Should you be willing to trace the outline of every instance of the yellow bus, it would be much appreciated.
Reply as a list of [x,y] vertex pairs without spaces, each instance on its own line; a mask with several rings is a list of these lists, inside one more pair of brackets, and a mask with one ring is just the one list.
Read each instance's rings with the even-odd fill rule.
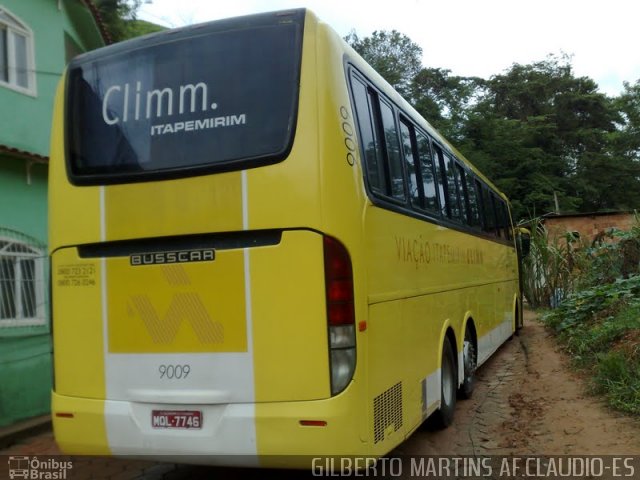
[[431,414],[442,427],[451,423],[457,395],[470,396],[475,370],[518,328],[521,318],[517,260],[507,200],[327,25],[307,10],[295,10],[223,20],[142,37],[82,55],[70,64],[56,96],[50,168],[50,242],[55,373],[52,406],[55,437],[63,453],[145,456],[212,463],[266,464],[277,455],[384,455],[405,439]]

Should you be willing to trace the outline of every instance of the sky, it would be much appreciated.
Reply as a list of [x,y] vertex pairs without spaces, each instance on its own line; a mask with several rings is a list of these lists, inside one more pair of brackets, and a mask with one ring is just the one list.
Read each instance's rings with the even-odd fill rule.
[[640,52],[638,39],[640,4],[637,0],[499,0],[392,0],[388,2],[376,0],[286,0],[152,0],[152,4],[143,4],[138,13],[138,18],[171,27],[175,27],[247,14],[302,7],[309,8],[344,37],[353,30],[362,38],[377,30],[396,30],[408,36],[423,49],[423,66],[450,69],[453,75],[487,77],[502,73],[515,63],[526,64],[543,60],[550,54],[571,56],[575,76],[589,76],[599,85],[600,91],[612,96],[619,95],[623,89],[623,81],[633,83],[640,78]]

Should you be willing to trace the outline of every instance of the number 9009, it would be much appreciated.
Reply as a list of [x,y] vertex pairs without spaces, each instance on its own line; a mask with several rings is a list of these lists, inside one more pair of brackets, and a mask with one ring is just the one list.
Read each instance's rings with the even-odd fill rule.
[[158,369],[161,379],[186,379],[190,372],[190,365],[160,365]]

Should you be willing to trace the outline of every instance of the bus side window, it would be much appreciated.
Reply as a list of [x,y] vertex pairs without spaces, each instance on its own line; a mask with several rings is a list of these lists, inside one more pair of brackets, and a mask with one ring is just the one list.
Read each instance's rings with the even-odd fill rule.
[[387,160],[390,182],[390,196],[397,200],[405,201],[404,175],[403,170],[399,143],[393,109],[386,103],[380,100],[380,113],[387,156]]
[[506,227],[507,239],[511,241],[514,237],[513,238],[513,234],[510,210],[509,208],[509,204],[505,202],[504,205],[505,217]]
[[422,208],[422,201],[423,195],[421,182],[419,181],[420,175],[417,164],[417,159],[414,154],[415,148],[415,134],[413,126],[401,118],[400,124],[400,128],[402,148],[404,155],[405,164],[408,176],[409,198],[412,206],[416,208]]
[[456,176],[455,162],[451,156],[445,154],[445,161],[447,184],[447,188],[450,218],[457,220],[461,220],[461,216],[460,201],[458,193]]
[[458,162],[454,162],[455,167],[454,168],[455,178],[457,186],[459,204],[460,204],[461,219],[463,223],[470,224],[469,220],[468,209],[469,211],[468,203],[468,199],[466,194],[465,181],[465,172],[462,166]]
[[352,89],[360,136],[361,149],[364,157],[365,169],[369,186],[374,193],[385,194],[386,176],[383,163],[383,158],[379,140],[376,137],[373,122],[372,102],[375,98],[366,85],[352,75],[351,79]]
[[488,188],[484,185],[482,185],[482,199],[484,215],[484,231],[489,234],[495,235],[496,222],[495,219],[495,208],[493,204],[492,196]]
[[491,196],[491,201],[493,206],[493,210],[495,218],[495,227],[494,232],[496,237],[502,237],[502,217],[500,209],[500,201],[492,191]]
[[501,238],[506,238],[505,220],[504,209],[503,203],[501,199],[497,197],[494,197],[494,201],[496,206],[498,236],[503,237]]
[[481,228],[480,213],[480,207],[476,187],[477,182],[471,172],[466,175],[466,181],[468,204],[468,212],[469,222],[470,226],[477,228]]
[[439,216],[439,209],[436,188],[436,176],[434,168],[434,160],[431,152],[429,138],[417,131],[416,136],[418,151],[420,162],[420,174],[423,188],[424,198],[423,208]]
[[480,223],[480,228],[482,231],[486,231],[486,218],[484,202],[483,195],[483,188],[482,184],[478,178],[474,178],[474,182],[477,202],[478,206],[478,211]]
[[442,216],[450,218],[450,208],[447,193],[447,180],[444,159],[442,151],[438,146],[434,144],[433,149],[435,157],[435,161],[436,183],[437,181]]
[[511,240],[511,232],[508,211],[505,201],[501,198],[497,198],[499,219],[502,233],[502,237],[508,240]]

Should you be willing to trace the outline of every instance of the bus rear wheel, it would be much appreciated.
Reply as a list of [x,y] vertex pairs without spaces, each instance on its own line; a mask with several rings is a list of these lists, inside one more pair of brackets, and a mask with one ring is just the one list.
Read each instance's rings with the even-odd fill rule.
[[463,381],[458,391],[459,398],[466,399],[471,398],[475,385],[475,374],[477,367],[477,354],[473,334],[470,327],[467,325],[463,345],[463,366],[464,376]]
[[454,350],[449,339],[444,342],[442,355],[441,378],[441,401],[440,408],[433,415],[433,425],[437,428],[443,429],[449,426],[453,421],[456,402],[457,378]]

